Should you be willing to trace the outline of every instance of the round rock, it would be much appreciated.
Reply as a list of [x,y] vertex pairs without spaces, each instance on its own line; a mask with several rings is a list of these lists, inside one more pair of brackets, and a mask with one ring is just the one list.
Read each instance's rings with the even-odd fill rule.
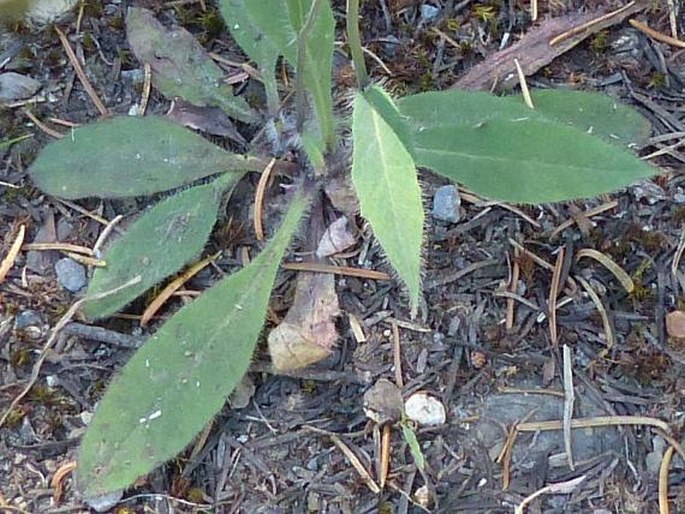
[[442,403],[436,398],[424,392],[418,392],[409,397],[405,403],[405,412],[407,417],[421,426],[434,426],[444,424],[446,420],[446,412]]

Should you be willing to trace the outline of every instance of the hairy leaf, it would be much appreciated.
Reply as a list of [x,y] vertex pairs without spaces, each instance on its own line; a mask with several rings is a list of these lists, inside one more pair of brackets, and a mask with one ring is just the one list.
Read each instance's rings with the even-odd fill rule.
[[396,104],[386,91],[379,86],[375,85],[370,85],[364,92],[364,97],[374,109],[393,130],[408,151],[413,153],[412,137],[408,127],[408,118],[400,113]]
[[139,296],[151,287],[178,270],[184,265],[200,255],[215,222],[223,191],[232,188],[243,174],[239,172],[233,172],[222,176],[214,182],[184,190],[160,202],[141,215],[122,236],[109,247],[104,256],[107,266],[103,268],[97,268],[89,285],[86,299],[125,285],[139,275],[141,279],[137,284],[124,288],[117,293],[85,303],[84,312],[89,319],[103,318],[116,312]]
[[257,340],[261,331],[270,294],[281,259],[312,196],[301,194],[294,198],[277,233],[261,254],[249,265],[240,271],[223,279],[190,304],[180,310],[159,329],[136,353],[109,386],[84,437],[79,455],[77,486],[86,495],[99,495],[129,486],[139,477],[180,452],[221,408],[227,396],[246,372]]
[[574,128],[537,119],[497,119],[474,126],[462,125],[438,127],[414,131],[416,164],[428,168],[453,180],[464,184],[479,194],[502,201],[529,203],[551,202],[598,195],[627,185],[634,181],[655,174],[655,169],[626,152]]
[[224,83],[224,73],[220,67],[214,63],[205,50],[189,32],[180,27],[168,30],[156,20],[153,13],[147,9],[130,7],[126,18],[127,38],[132,49],[139,61],[149,64],[153,72],[153,83],[164,95],[171,99],[178,96],[195,105],[220,107],[228,114],[244,122],[253,123],[259,120],[259,116],[248,105],[243,98],[234,96],[232,87]]
[[[609,96],[601,94],[577,91],[556,89],[554,90],[533,90],[531,95],[535,111],[547,118],[571,126],[624,148],[631,146],[641,146],[645,144],[651,132],[651,123],[634,109],[621,103]],[[522,102],[522,97],[506,97]]]
[[228,171],[261,170],[261,166],[256,158],[247,158],[229,153],[212,144],[195,133],[161,117],[120,117],[103,120],[75,129],[69,136],[46,146],[29,169],[32,179],[43,191],[63,198],[74,199],[92,196],[106,198],[137,196],[170,190],[218,172]]
[[401,98],[397,102],[398,109],[414,131],[437,127],[451,127],[463,125],[478,125],[496,119],[541,118],[541,114],[530,110],[527,106],[482,92],[473,92],[454,89],[446,91],[438,91],[422,93]]
[[[574,96],[574,107],[559,108],[553,105],[553,95],[537,95],[539,108],[532,110],[516,100],[492,96],[486,93],[452,90],[414,95],[399,100],[398,106],[409,128],[416,163],[472,188],[477,193],[500,200],[527,203],[555,201],[596,195],[623,187],[634,181],[654,174],[656,170],[624,151],[589,135],[587,122],[581,122],[577,113],[583,96]],[[637,115],[626,114],[627,108],[611,109],[607,100],[586,101],[598,112],[589,116],[590,123],[597,126],[596,133],[607,135],[615,131],[627,142],[645,131],[644,121]],[[635,124],[618,131],[621,117],[626,125]]]
[[[334,46],[335,24],[329,0],[294,0],[299,6],[300,11],[306,14],[307,20],[299,29],[297,71],[303,73],[302,82],[304,87],[311,95],[322,140],[329,149],[334,141],[333,101],[332,96],[332,63]],[[300,64],[299,59],[304,59]]]
[[359,201],[362,215],[368,220],[390,263],[408,288],[413,312],[417,307],[420,290],[421,245],[424,216],[421,199],[421,193],[414,163],[410,154],[392,128],[369,103],[362,93],[358,93],[354,101],[353,124],[353,154],[352,179]]

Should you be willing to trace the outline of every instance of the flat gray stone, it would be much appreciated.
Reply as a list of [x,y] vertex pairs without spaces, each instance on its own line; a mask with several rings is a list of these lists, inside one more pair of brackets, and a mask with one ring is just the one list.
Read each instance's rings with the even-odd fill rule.
[[460,218],[460,209],[461,201],[458,189],[453,185],[447,185],[438,188],[434,195],[432,215],[434,219],[451,223],[457,223]]
[[55,265],[55,269],[58,281],[62,287],[73,293],[77,293],[86,286],[87,280],[85,268],[80,264],[69,258],[62,258]]

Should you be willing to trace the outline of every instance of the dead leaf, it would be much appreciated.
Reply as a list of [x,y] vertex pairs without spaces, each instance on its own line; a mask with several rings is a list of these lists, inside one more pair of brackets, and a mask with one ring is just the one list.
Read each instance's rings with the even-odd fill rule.
[[321,258],[333,255],[342,252],[356,243],[357,237],[349,228],[349,219],[344,216],[331,223],[320,240],[316,253],[317,257]]
[[292,306],[281,324],[271,331],[268,337],[268,345],[274,368],[278,371],[291,371],[303,368],[326,358],[337,341],[338,336],[335,325],[335,319],[340,313],[334,278],[332,274],[316,273],[300,273],[297,278],[295,295]]
[[224,111],[216,107],[206,107],[194,105],[179,98],[173,102],[169,111],[166,116],[176,122],[186,127],[214,135],[228,138],[241,145],[245,145],[246,141],[243,137],[236,129],[233,123]]
[[185,29],[178,27],[167,30],[154,16],[152,12],[146,9],[131,7],[128,12],[126,20],[127,38],[132,49],[139,61],[149,64],[152,71],[152,82],[159,91],[169,98],[179,97],[194,105],[204,107],[219,107],[229,115],[244,122],[256,122],[259,118],[243,98],[234,96],[232,87],[224,83],[224,71],[214,63],[200,43]]

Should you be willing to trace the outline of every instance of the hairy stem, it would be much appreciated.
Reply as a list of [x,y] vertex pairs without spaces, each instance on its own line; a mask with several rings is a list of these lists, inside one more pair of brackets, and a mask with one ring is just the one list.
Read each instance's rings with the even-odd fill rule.
[[350,53],[352,58],[357,79],[358,87],[363,90],[368,85],[369,79],[364,59],[359,28],[359,0],[347,0],[346,25],[347,38],[350,49]]

